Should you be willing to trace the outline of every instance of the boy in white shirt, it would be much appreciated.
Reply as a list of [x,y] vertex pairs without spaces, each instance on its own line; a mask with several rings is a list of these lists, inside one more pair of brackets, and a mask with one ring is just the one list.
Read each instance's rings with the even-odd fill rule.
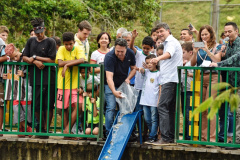
[[156,64],[150,63],[151,59],[156,58],[156,56],[152,54],[151,54],[146,57],[146,64],[148,69],[140,68],[139,67],[139,72],[141,72],[144,79],[144,83],[143,84],[141,97],[140,101],[140,105],[143,105],[144,118],[147,124],[149,130],[149,134],[148,141],[144,142],[146,143],[152,143],[157,140],[158,122],[158,108],[157,110],[158,103],[160,96],[161,87],[160,84],[160,73],[158,69]]
[[[134,46],[134,42],[136,37],[138,36],[138,32],[135,30],[133,30],[132,35],[132,39],[130,45],[130,49],[132,49],[134,51],[136,59],[136,67],[141,68],[139,67],[143,67],[143,63],[145,63],[145,58],[149,55],[151,54],[151,50],[153,49],[154,43],[153,39],[149,36],[145,37],[142,42],[142,51],[138,51]],[[142,106],[140,105],[139,104],[142,90],[143,82],[144,78],[142,77],[141,73],[136,72],[135,79],[135,83],[134,88],[140,91],[139,92],[139,93],[137,102],[135,110],[136,111],[142,110]]]

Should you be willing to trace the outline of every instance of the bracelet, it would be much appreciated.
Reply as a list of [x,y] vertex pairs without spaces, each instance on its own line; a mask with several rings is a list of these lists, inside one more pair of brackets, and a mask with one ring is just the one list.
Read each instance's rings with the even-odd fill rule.
[[207,55],[210,57],[213,55],[211,53]]

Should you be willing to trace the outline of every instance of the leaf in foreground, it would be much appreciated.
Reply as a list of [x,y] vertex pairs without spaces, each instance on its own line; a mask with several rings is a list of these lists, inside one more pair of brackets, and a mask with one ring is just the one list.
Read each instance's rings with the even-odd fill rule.
[[199,113],[204,111],[208,109],[209,107],[210,109],[210,107],[213,102],[213,97],[212,96],[206,100],[202,103],[195,109],[194,110],[191,119],[195,114],[199,114]]
[[230,107],[232,112],[237,109],[240,101],[240,99],[237,93],[231,95],[229,103],[230,103]]
[[222,83],[217,83],[212,86],[212,90],[213,89],[217,91],[221,91],[219,90],[225,89],[230,86],[232,86],[230,84],[225,82],[220,82]]

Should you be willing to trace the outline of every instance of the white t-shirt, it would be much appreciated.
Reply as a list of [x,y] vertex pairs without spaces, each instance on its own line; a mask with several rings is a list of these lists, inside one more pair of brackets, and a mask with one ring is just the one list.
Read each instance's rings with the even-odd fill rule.
[[[85,80],[82,76],[81,74],[80,76],[80,87],[82,87],[85,92]],[[100,80],[95,76],[94,77],[94,84],[99,85],[100,84]],[[92,83],[93,76],[91,75],[89,75],[89,78],[87,80],[87,84]]]
[[[98,50],[94,51],[91,55],[91,59],[89,60],[96,62],[96,64],[100,64],[104,62],[104,60],[106,53],[103,53]],[[100,73],[97,74],[98,79],[100,79]]]
[[[182,86],[182,92],[185,92],[185,72],[184,74],[185,70],[182,70],[181,80]],[[187,91],[190,91],[191,83],[192,80],[193,82],[193,78],[192,77],[188,77],[187,75]],[[191,66],[191,61],[189,61],[184,65],[187,66]],[[189,73],[193,73],[193,70],[192,69],[188,69],[187,72]]]
[[171,35],[170,34],[164,42],[164,50],[163,54],[167,53],[166,52],[170,53],[171,57],[171,58],[165,60],[161,60],[160,63],[161,68],[160,72],[161,78],[161,85],[166,84],[164,83],[174,82],[178,83],[178,76],[177,67],[179,66],[183,66],[182,52],[182,48],[178,40],[176,39]]
[[141,97],[140,102],[141,105],[148,106],[157,107],[158,103],[157,105],[159,95],[160,77],[160,72],[157,70],[152,72],[147,69],[145,69],[145,73],[143,74],[144,78],[144,82],[143,84]]
[[[136,67],[143,67],[143,62],[145,62],[145,58],[148,56],[146,55],[141,51],[139,51],[137,50],[135,55],[136,59]],[[135,83],[134,88],[138,90],[142,90],[143,82],[144,78],[140,72],[139,74],[138,70],[135,75]]]

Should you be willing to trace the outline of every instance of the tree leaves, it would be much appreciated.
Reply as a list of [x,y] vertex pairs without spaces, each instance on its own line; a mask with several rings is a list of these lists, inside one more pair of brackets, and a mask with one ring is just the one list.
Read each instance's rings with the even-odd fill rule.
[[240,100],[239,95],[236,93],[231,95],[229,103],[230,103],[232,113],[236,108],[237,110]]
[[219,91],[223,89],[225,89],[230,86],[232,86],[228,83],[224,82],[220,83],[218,83],[213,85],[212,88],[213,89]]
[[230,84],[223,82],[222,83],[214,84],[212,89],[214,89],[218,91],[221,90],[228,88],[228,89],[222,92],[221,92],[214,100],[212,96],[199,105],[193,112],[192,117],[197,114],[206,110],[209,108],[211,108],[210,112],[208,114],[207,118],[212,119],[213,119],[216,114],[220,108],[222,103],[228,102],[230,105],[231,111],[233,111],[237,109],[240,102],[240,98],[238,94],[239,93],[234,93],[235,91],[239,89],[236,87],[232,87]]
[[206,110],[212,105],[213,101],[213,97],[212,96],[206,100],[202,103],[195,109],[194,110],[192,116],[193,117],[195,115],[201,113],[199,112],[204,112]]

